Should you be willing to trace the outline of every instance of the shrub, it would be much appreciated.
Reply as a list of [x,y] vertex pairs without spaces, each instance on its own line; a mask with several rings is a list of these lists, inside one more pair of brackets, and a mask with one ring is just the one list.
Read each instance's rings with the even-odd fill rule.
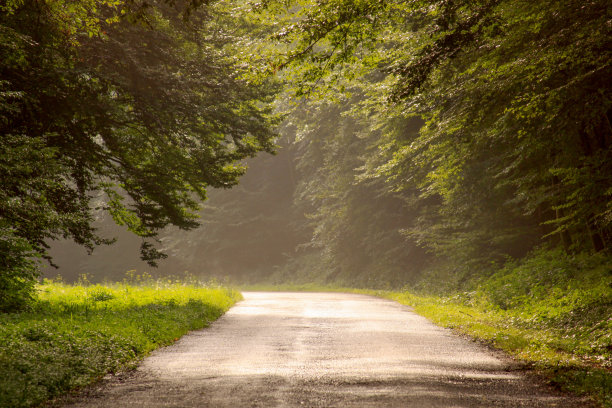
[[0,312],[12,312],[22,310],[28,307],[34,299],[36,281],[38,276],[36,258],[32,258],[33,254],[31,248],[25,240],[13,235],[9,229],[3,228],[0,224]]

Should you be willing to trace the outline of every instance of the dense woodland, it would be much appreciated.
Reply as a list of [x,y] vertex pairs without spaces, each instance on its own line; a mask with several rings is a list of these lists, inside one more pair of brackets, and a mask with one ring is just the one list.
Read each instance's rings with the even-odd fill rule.
[[[561,258],[609,268],[612,241],[612,8],[608,0],[446,0],[380,1],[366,0],[240,1],[86,0],[9,0],[0,7],[0,309],[20,308],[31,295],[39,269],[56,256],[60,274],[88,273],[98,278],[120,279],[125,270],[145,268],[125,252],[141,250],[141,256],[165,273],[183,273],[242,282],[320,282],[366,287],[418,287],[434,290],[465,289],[510,264],[529,262],[545,266]],[[89,259],[67,240],[95,253]],[[137,244],[125,235],[126,230],[139,237]],[[112,221],[124,229],[108,229]],[[120,243],[108,246],[116,235]]]

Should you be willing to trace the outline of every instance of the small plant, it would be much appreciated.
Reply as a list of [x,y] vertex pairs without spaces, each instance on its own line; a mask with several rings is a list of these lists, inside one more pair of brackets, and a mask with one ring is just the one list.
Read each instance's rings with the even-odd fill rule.
[[124,284],[131,285],[136,285],[151,284],[154,280],[151,274],[145,271],[140,273],[136,270],[128,270],[125,274],[123,281]]
[[116,296],[106,288],[100,286],[96,286],[88,291],[88,299],[94,302],[101,302],[111,300],[115,298]]

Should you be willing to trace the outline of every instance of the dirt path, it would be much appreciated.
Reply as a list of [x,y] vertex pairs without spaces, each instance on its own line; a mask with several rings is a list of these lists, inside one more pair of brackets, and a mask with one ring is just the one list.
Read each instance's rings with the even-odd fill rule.
[[439,328],[395,302],[360,295],[319,293],[244,293],[245,299],[209,328],[189,334],[172,346],[159,350],[146,359],[135,373],[107,381],[71,403],[69,407],[384,407],[587,407],[585,402],[561,395],[512,369],[509,362],[477,344],[456,336],[446,329]]

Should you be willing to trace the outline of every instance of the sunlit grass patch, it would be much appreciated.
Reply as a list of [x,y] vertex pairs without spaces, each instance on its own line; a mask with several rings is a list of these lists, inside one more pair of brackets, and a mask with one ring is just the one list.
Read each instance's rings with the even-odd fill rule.
[[395,292],[373,291],[359,291],[388,298],[413,307],[415,311],[437,324],[477,338],[505,351],[542,373],[553,383],[577,393],[590,395],[606,407],[612,407],[612,266],[608,257],[597,255],[584,255],[572,256],[556,251],[541,251],[520,262],[510,263],[492,276],[481,281],[473,290],[445,295],[428,295],[411,291]]
[[217,286],[202,286],[159,281],[151,281],[141,285],[118,284],[106,285],[67,285],[47,282],[39,287],[39,298],[30,312],[0,315],[0,366],[3,372],[0,376],[0,407],[25,407],[35,405],[74,388],[86,385],[106,374],[128,367],[153,349],[170,344],[190,330],[204,327],[219,317],[241,297],[238,292]]
[[[450,328],[488,343],[509,353],[546,376],[549,380],[565,389],[592,396],[606,407],[612,406],[611,350],[609,346],[612,333],[610,329],[610,320],[600,324],[596,324],[586,329],[582,326],[560,328],[554,325],[528,319],[520,310],[500,310],[481,304],[470,306],[463,305],[456,298],[435,296],[422,296],[407,292],[381,292],[377,294],[413,307],[415,311],[439,325]],[[607,343],[605,347],[599,346]]]

